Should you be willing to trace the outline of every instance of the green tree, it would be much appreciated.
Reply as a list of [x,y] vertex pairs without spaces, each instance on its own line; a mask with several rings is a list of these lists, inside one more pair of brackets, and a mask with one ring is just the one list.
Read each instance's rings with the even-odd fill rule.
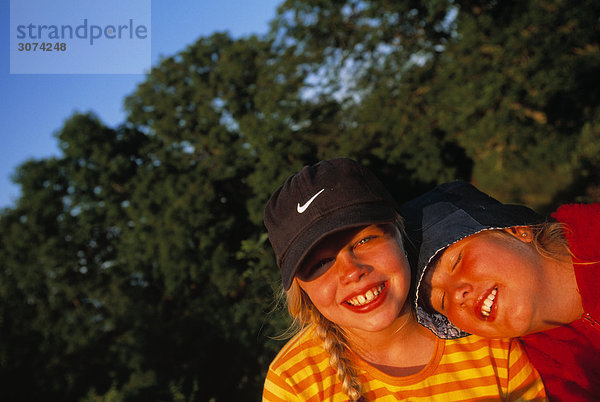
[[[502,199],[522,202],[542,208],[555,206],[555,196],[577,182],[593,180],[582,165],[580,141],[598,140],[598,97],[600,58],[598,47],[598,18],[600,11],[598,3],[593,1],[579,2],[576,7],[562,0],[533,0],[523,2],[457,1],[456,36],[446,47],[440,63],[435,66],[435,77],[431,84],[430,96],[438,100],[436,109],[440,127],[459,143],[474,161],[473,180],[485,190],[492,192]],[[586,195],[586,184],[572,189],[563,201]]]
[[[598,179],[592,173],[597,166],[587,158],[581,158],[583,136],[589,142],[597,139],[598,89],[598,5],[592,1],[580,3],[576,7],[562,0],[419,2],[290,0],[283,4],[273,25],[277,40],[296,61],[311,73],[306,83],[313,92],[339,100],[344,114],[340,146],[347,154],[358,141],[363,147],[359,154],[376,154],[398,171],[403,164],[408,170],[408,177],[433,182],[466,177],[502,200],[524,202],[547,211],[560,200],[573,199],[590,200]],[[538,180],[546,175],[553,180]]]
[[2,302],[0,341],[3,396],[15,400],[29,400],[43,398],[72,400],[88,390],[90,377],[96,386],[109,386],[112,380],[111,369],[119,365],[110,346],[119,335],[110,306],[111,301],[123,299],[123,295],[111,290],[120,275],[116,250],[120,235],[123,215],[119,204],[126,201],[127,182],[135,171],[135,160],[144,137],[129,129],[112,130],[103,126],[94,116],[76,115],[67,121],[58,135],[59,143],[64,153],[64,157],[24,163],[18,170],[14,180],[21,185],[22,194],[15,208],[2,215],[1,224],[2,248],[0,252],[2,262],[0,295]]

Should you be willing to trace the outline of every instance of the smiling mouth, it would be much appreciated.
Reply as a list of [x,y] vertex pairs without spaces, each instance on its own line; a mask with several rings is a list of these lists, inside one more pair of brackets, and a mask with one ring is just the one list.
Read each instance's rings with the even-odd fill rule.
[[385,288],[385,283],[383,283],[370,289],[363,294],[355,296],[350,299],[344,301],[351,306],[356,307],[361,307],[370,303],[376,299],[382,292]]
[[497,287],[494,287],[494,288],[483,302],[481,308],[481,314],[485,317],[489,317],[491,313],[493,307],[497,292]]

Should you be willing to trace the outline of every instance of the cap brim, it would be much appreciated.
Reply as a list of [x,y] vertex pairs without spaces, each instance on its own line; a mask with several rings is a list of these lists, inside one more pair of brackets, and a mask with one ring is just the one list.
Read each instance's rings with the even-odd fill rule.
[[282,282],[285,290],[289,289],[296,274],[303,260],[312,250],[317,243],[327,236],[345,229],[381,223],[394,222],[399,213],[389,204],[380,202],[375,203],[365,204],[360,206],[352,205],[337,210],[325,216],[310,226],[309,229],[302,233],[295,239],[293,244],[283,258],[281,263],[282,275]]

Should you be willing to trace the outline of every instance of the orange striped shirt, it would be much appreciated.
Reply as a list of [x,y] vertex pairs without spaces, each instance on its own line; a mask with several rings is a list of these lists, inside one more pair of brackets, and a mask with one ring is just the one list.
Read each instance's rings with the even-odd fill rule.
[[[395,401],[399,400],[424,401],[438,400],[451,401],[478,400],[547,400],[543,384],[538,373],[533,367],[516,339],[489,339],[472,335],[461,339],[447,340],[439,339],[433,357],[424,369],[413,375],[402,377],[393,377],[378,370],[359,358],[355,359],[364,398],[369,401]],[[290,340],[283,348],[271,364],[266,378],[263,393],[263,401],[348,401],[348,397],[343,391],[334,369],[330,366],[328,353],[324,351],[321,340],[315,337],[313,328],[309,327]]]

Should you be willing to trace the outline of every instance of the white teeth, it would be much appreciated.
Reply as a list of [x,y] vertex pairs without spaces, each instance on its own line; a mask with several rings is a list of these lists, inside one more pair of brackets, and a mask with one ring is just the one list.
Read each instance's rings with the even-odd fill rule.
[[486,317],[490,316],[492,306],[497,293],[497,288],[496,286],[484,301],[481,310],[482,315],[486,316]]
[[347,303],[353,306],[361,306],[366,304],[370,302],[376,298],[382,291],[386,285],[381,285],[373,288],[367,291],[364,295],[360,295],[356,296],[351,299],[347,300]]

